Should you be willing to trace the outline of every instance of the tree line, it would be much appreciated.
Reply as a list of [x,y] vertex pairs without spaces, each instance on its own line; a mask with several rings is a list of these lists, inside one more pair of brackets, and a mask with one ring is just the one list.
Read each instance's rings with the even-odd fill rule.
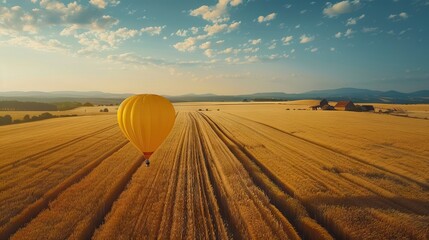
[[13,119],[11,116],[11,115],[0,116],[0,126],[2,125],[6,125],[19,123],[36,121],[53,118],[64,117],[70,117],[77,116],[76,114],[70,115],[54,115],[50,113],[46,112],[39,115],[35,115],[30,117],[30,115],[25,115],[23,119]]
[[68,110],[83,106],[93,106],[93,104],[89,103],[85,103],[83,104],[79,102],[61,102],[53,103],[31,102],[9,101],[0,101],[0,111],[59,111]]

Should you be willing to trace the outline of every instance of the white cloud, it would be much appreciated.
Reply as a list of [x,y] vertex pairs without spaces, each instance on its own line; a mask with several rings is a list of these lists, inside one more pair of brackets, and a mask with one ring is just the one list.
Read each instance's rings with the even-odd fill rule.
[[304,34],[304,36],[303,34],[300,38],[300,43],[303,44],[308,43],[314,41],[315,37],[313,36],[308,36]]
[[81,54],[86,54],[101,51],[110,50],[117,47],[120,43],[126,40],[136,36],[139,34],[139,31],[134,29],[130,29],[123,27],[125,28],[120,28],[115,31],[89,31],[79,34],[75,34],[74,37],[79,41],[77,42],[84,47],[77,52]]
[[104,0],[90,0],[89,3],[99,8],[104,9],[109,3],[114,6],[118,5],[120,2],[121,1],[113,0],[108,1]]
[[[120,22],[118,20],[108,15],[100,15],[102,11],[92,10],[80,5],[76,1],[66,4],[53,0],[40,0],[40,8],[33,8],[30,12],[25,12],[21,7],[17,6],[10,8],[0,7],[0,34],[13,36],[17,44],[21,46],[34,46],[46,50],[59,48],[61,43],[56,40],[49,40],[45,41],[43,36],[37,36],[34,38],[16,38],[23,34],[36,34],[40,29],[47,28],[52,26],[62,28],[58,34],[61,36],[73,36],[81,47],[78,53],[93,53],[99,51],[110,50],[115,48],[123,41],[141,34],[138,30],[123,28],[112,30],[107,30]],[[157,28],[151,29],[147,29],[152,34],[157,34]],[[118,3],[115,1],[109,1],[109,3]]]
[[249,43],[253,44],[251,45],[256,45],[261,43],[263,41],[260,39],[252,39],[254,40],[249,40]]
[[194,33],[194,35],[198,33],[199,29],[198,27],[191,27],[190,30],[192,33],[193,35]]
[[352,34],[356,33],[351,29],[350,28],[348,29],[344,32],[345,33],[339,32],[336,34],[335,35],[336,38],[346,37],[351,38]]
[[233,52],[233,48],[229,47],[231,48],[227,48],[223,50],[218,52],[220,54],[229,54]]
[[91,0],[89,1],[90,3],[91,4],[98,7],[99,8],[105,8],[107,6],[107,2],[103,0]]
[[[280,55],[276,54],[272,54],[267,57],[269,60],[274,60],[279,59],[282,57]],[[285,59],[286,58],[289,56],[285,55]]]
[[221,32],[227,31],[225,32],[230,32],[238,28],[241,23],[242,22],[234,22],[229,25],[225,23],[221,23],[221,24],[216,22],[212,25],[207,25],[204,27],[204,31],[207,33],[205,35],[201,35],[197,36],[198,41],[199,40],[204,39],[210,36],[212,36]]
[[175,35],[182,37],[186,37],[187,35],[187,30],[181,29],[180,29],[176,31]]
[[224,40],[220,40],[216,41],[216,44],[220,44],[224,43]]
[[354,32],[352,29],[347,29],[345,33],[344,32],[344,37],[349,37],[349,39]]
[[62,18],[63,19],[64,19],[68,16],[75,15],[80,13],[84,10],[83,9],[82,5],[80,5],[75,1],[70,3],[66,5],[64,3],[52,0],[41,0],[40,2],[40,6],[47,10],[48,10],[52,13],[60,13]]
[[15,6],[11,7],[11,10],[16,11],[22,10],[21,9],[21,7],[19,6]]
[[241,22],[241,21],[237,22],[234,22],[229,25],[228,29],[231,31],[235,30],[236,29],[240,26]]
[[179,42],[174,45],[172,46],[179,51],[183,52],[187,51],[191,51],[195,50],[196,39],[194,37],[190,37],[186,39],[182,42]]
[[212,25],[207,25],[204,27],[204,31],[208,33],[206,34],[210,36],[220,32],[226,29],[229,26],[226,24],[221,24],[215,23]]
[[242,3],[242,0],[231,0],[230,3],[231,6],[236,6]]
[[275,42],[274,42],[267,48],[271,50],[272,50],[276,48],[277,43]]
[[6,7],[0,7],[0,26],[1,32],[16,33],[37,33],[39,29],[54,26],[64,27],[62,35],[70,35],[79,29],[100,30],[107,29],[117,24],[120,21],[108,15],[101,15],[101,11],[90,9],[78,4],[76,1],[68,3],[67,5],[61,2],[53,0],[41,0],[39,4],[41,8],[34,8],[27,12],[18,6],[11,7],[10,9]]
[[[90,29],[94,30],[101,30],[106,29],[118,24],[119,22],[120,21],[108,15],[103,15],[102,17],[94,20],[90,25]],[[77,25],[76,23],[75,25]]]
[[181,37],[185,37],[192,33],[194,35],[198,33],[199,29],[198,27],[190,27],[192,28],[184,29],[178,29],[175,34],[176,35]]
[[375,27],[364,27],[362,30],[362,32],[367,33],[374,32],[379,28]]
[[227,15],[228,4],[235,7],[236,6],[242,3],[242,1],[240,0],[219,0],[217,4],[213,6],[210,6],[204,5],[191,11],[190,14],[192,16],[200,16],[204,19],[208,21],[215,22],[223,22],[229,19],[228,17],[224,17]]
[[207,49],[211,47],[211,43],[212,42],[208,41],[203,43],[198,47],[201,49]]
[[336,51],[336,50],[333,46],[332,48],[331,46],[330,51]]
[[214,51],[211,49],[207,49],[204,51],[204,55],[205,55],[210,58],[214,57]]
[[244,53],[255,53],[259,51],[259,48],[246,48],[242,50]]
[[17,6],[14,6],[10,8],[4,7],[0,7],[0,35],[8,35],[15,34],[21,32],[32,33],[36,33],[38,30],[37,19],[34,13],[27,13],[23,11],[21,7]]
[[147,65],[160,67],[164,66],[177,65],[182,63],[174,63],[167,61],[163,59],[158,59],[151,57],[143,57],[134,53],[128,52],[129,53],[125,53],[114,55],[109,55],[106,59],[110,62],[129,65],[134,65],[138,66],[143,65]]
[[224,59],[226,60],[225,61],[228,63],[237,63],[241,60],[239,58],[235,58],[229,57]]
[[324,14],[330,17],[332,17],[351,12],[357,9],[360,5],[360,1],[358,0],[344,0],[346,1],[342,1],[335,4],[328,3],[326,8],[323,11]]
[[150,35],[150,36],[159,35],[160,35],[161,32],[163,28],[167,27],[165,25],[163,26],[154,26],[154,27],[152,26],[143,28],[140,30],[142,33],[146,33]]
[[247,62],[251,63],[259,61],[259,60],[258,56],[254,55],[255,56],[245,56],[245,58],[247,61]]
[[309,52],[312,52],[313,53],[318,51],[318,48],[313,48],[309,50],[311,51]]
[[258,22],[260,23],[269,21],[273,20],[276,16],[276,13],[271,13],[264,17],[265,16],[259,16],[257,19]]
[[293,36],[286,36],[282,38],[283,44],[285,45],[289,45],[293,39]]
[[60,42],[59,40],[55,39],[47,39],[38,37],[18,36],[19,37],[14,37],[4,41],[0,41],[0,45],[17,46],[33,49],[38,51],[53,52],[61,52],[65,53],[69,51],[69,46],[66,45]]
[[404,12],[401,12],[399,15],[401,18],[406,19],[408,18],[408,14]]
[[388,19],[395,21],[404,20],[408,18],[409,17],[407,13],[403,12],[402,12],[398,14],[393,14],[389,15]]
[[76,31],[80,28],[79,25],[75,24],[73,24],[63,29],[60,33],[61,36],[69,36],[75,34]]
[[356,25],[358,21],[363,19],[365,16],[365,14],[362,14],[361,16],[354,18],[349,18],[347,21],[346,26],[355,25]]

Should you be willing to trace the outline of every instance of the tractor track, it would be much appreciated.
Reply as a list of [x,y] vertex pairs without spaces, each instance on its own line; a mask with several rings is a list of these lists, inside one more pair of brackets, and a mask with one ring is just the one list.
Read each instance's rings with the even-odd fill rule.
[[[375,186],[374,184],[370,184],[366,180],[361,180],[357,177],[347,177],[351,174],[343,173],[337,174],[343,179],[342,183],[347,182],[356,187],[362,188],[374,194],[379,196],[384,205],[392,205],[398,209],[402,209],[410,212],[418,214],[423,215],[429,214],[429,208],[420,206],[413,206],[412,203],[407,203],[406,200],[398,200],[395,198],[395,194],[390,192],[391,191],[380,186]],[[322,182],[312,177],[316,174],[309,173],[307,169],[311,168],[312,166],[303,161],[304,166],[295,166],[296,168],[300,168],[301,173],[308,172],[308,176],[314,179],[324,186],[329,188],[332,192],[338,191],[338,186],[329,187],[326,182]],[[312,154],[304,152],[297,149],[293,149],[289,147],[287,150],[295,152],[296,154],[307,155]],[[363,167],[371,168],[372,166],[365,165],[359,162],[354,163]],[[401,176],[394,175],[390,175],[394,181],[396,177],[397,178],[401,179]],[[318,158],[315,158],[315,161],[323,165],[323,160],[319,160]],[[249,127],[242,123],[238,122],[234,123]],[[259,133],[269,138],[271,137],[261,132]],[[329,176],[324,176],[325,180],[332,178]],[[275,139],[270,139],[274,142],[278,141]],[[363,181],[369,184],[361,184]],[[283,151],[282,149],[278,149],[279,152]],[[339,182],[333,179],[331,179],[335,182]],[[347,156],[344,157],[349,160]],[[385,174],[382,170],[381,173]],[[308,167],[304,167],[305,164]],[[373,187],[368,187],[370,185]],[[379,171],[379,169],[375,169]]]
[[48,207],[49,202],[53,201],[58,196],[69,187],[78,182],[91,172],[95,168],[104,160],[118,151],[128,143],[128,141],[124,141],[113,149],[102,156],[96,159],[89,163],[84,167],[77,172],[66,179],[55,187],[51,189],[35,202],[31,204],[22,211],[18,215],[13,217],[9,222],[0,229],[0,239],[7,239],[20,228],[28,223],[42,211]]
[[[221,139],[219,139],[214,131],[210,126],[208,122],[199,120],[198,122],[207,126],[206,131],[209,136],[215,135],[217,139],[220,148],[219,151],[227,151],[222,164],[216,160],[214,165],[221,177],[221,182],[216,182],[217,185],[226,185],[227,189],[226,194],[230,199],[233,189],[239,188],[243,192],[239,195],[244,195],[248,206],[238,205],[239,201],[234,204],[228,202],[237,209],[241,219],[237,219],[233,220],[239,229],[240,231],[240,237],[247,238],[246,236],[257,236],[255,229],[270,229],[271,233],[268,232],[264,233],[275,238],[283,238],[287,235],[287,238],[295,239],[299,238],[289,221],[280,213],[276,207],[269,203],[269,201],[264,193],[258,188],[254,188],[248,187],[248,181],[253,181],[241,163],[223,142]],[[253,209],[257,212],[252,213],[256,220],[251,220],[247,218],[247,209]],[[256,221],[260,221],[267,225],[264,226],[255,226]],[[195,116],[202,119],[202,116],[195,112]],[[230,182],[233,178],[237,178],[236,182]],[[236,173],[236,175],[230,175],[231,171]],[[233,218],[237,218],[239,216],[233,216]],[[228,175],[221,176],[226,173]],[[243,221],[242,224],[238,222]],[[257,216],[260,216],[259,220]]]
[[[379,205],[384,207],[389,206],[399,210],[420,215],[425,215],[428,213],[428,209],[421,205],[417,206],[413,206],[413,202],[397,197],[390,197],[390,195],[395,195],[387,190],[373,184],[368,187],[368,185],[363,184],[364,180],[355,180],[359,177],[349,177],[350,175],[340,173],[339,176],[343,179],[342,184],[348,182],[350,186],[364,189],[374,194],[379,197]],[[215,128],[218,128],[222,133],[224,135],[237,145],[237,147],[248,153],[250,157],[262,171],[267,176],[283,190],[291,196],[295,196],[294,191],[278,178],[267,168],[256,159],[246,148],[244,144],[234,139],[231,134],[226,132],[228,130],[221,127],[212,120]],[[336,227],[331,227],[329,222],[325,222],[326,219],[319,213],[316,207],[303,201],[301,201],[313,218],[323,225],[335,238],[347,238],[347,236],[344,232],[340,231],[340,233]],[[234,124],[242,125],[251,131],[255,131],[254,129],[242,122],[236,121]],[[293,166],[303,173],[307,172],[307,170],[298,166]],[[308,172],[307,174],[310,178],[316,174]],[[327,187],[326,183],[316,180],[323,186]],[[328,176],[324,175],[325,181]],[[298,154],[302,154],[302,152],[295,152]],[[209,117],[205,114],[204,115],[210,120]],[[261,130],[258,134],[263,134]],[[281,152],[282,148],[277,150]],[[357,162],[357,164],[362,164],[361,162]],[[272,141],[277,142],[273,138]],[[333,152],[329,148],[328,151]],[[335,189],[334,185],[331,189]],[[309,165],[310,169],[313,166]],[[297,195],[296,197],[301,200]],[[293,151],[293,149],[287,149]],[[301,163],[305,164],[307,163],[303,162]]]
[[118,181],[116,185],[112,186],[112,188],[108,195],[106,200],[97,210],[98,214],[91,219],[91,223],[86,226],[88,227],[78,234],[78,236],[73,236],[73,238],[80,239],[90,239],[93,235],[96,229],[101,226],[106,216],[110,212],[114,202],[118,199],[127,186],[131,180],[136,171],[142,166],[145,159],[144,159],[143,155],[136,160],[122,178]]
[[[270,197],[272,204],[274,204],[276,208],[280,210],[283,215],[293,223],[295,228],[299,231],[300,235],[305,239],[312,239],[316,233],[319,239],[332,239],[331,235],[336,236],[333,232],[326,228],[318,227],[317,220],[313,218],[314,224],[314,228],[312,233],[307,232],[309,227],[300,222],[299,219],[298,213],[292,213],[294,212],[293,208],[287,205],[286,199],[294,199],[290,196],[294,193],[289,188],[285,187],[283,183],[278,179],[266,168],[248,151],[236,140],[227,134],[226,134],[224,130],[207,115],[200,113],[216,133],[220,139],[224,142],[246,169],[248,171],[254,182],[266,195]],[[282,193],[274,193],[273,187],[277,187]],[[299,200],[295,200],[297,204],[302,204]],[[309,214],[301,213],[306,217],[309,217]],[[259,175],[257,174],[263,174],[263,176]],[[270,186],[269,184],[274,184]]]
[[[100,144],[98,141],[94,141],[93,143],[86,146],[82,149],[77,149],[73,151],[72,151],[68,154],[61,157],[56,160],[47,162],[46,164],[41,167],[38,166],[38,171],[47,171],[52,167],[64,161],[65,160],[69,160],[70,157],[77,155],[83,150],[90,149]],[[27,172],[29,173],[21,174],[20,173],[19,178],[15,178],[14,181],[10,182],[7,184],[3,185],[0,189],[0,191],[3,191],[23,181],[23,179],[24,179],[35,176],[33,172]],[[13,168],[14,171],[19,171],[20,167],[27,166],[24,164],[20,164],[22,165]],[[106,137],[106,139],[107,139],[114,136],[118,136],[119,132],[115,132],[115,133]],[[59,151],[58,149],[56,152]],[[20,171],[23,172],[23,170]],[[40,156],[43,157],[45,156]]]
[[26,164],[30,162],[38,159],[42,157],[64,149],[69,146],[79,142],[85,139],[92,137],[109,130],[115,128],[118,124],[114,124],[112,125],[96,131],[76,138],[55,146],[34,154],[32,154],[23,158],[17,160],[11,163],[6,164],[2,166],[0,166],[0,170],[4,171],[8,171],[7,170],[6,168],[11,169],[21,165]]
[[425,191],[429,190],[429,184],[427,183],[416,180],[404,175],[385,168],[381,166],[374,164],[370,163],[367,161],[354,156],[352,156],[337,149],[316,142],[303,137],[298,136],[273,126],[257,121],[231,113],[227,113],[238,118],[244,119],[270,128],[278,131],[300,140],[314,145],[325,149],[331,153],[341,155],[360,164],[366,165],[372,167],[381,171],[386,172],[392,175],[395,175],[408,181],[416,184],[423,188]]

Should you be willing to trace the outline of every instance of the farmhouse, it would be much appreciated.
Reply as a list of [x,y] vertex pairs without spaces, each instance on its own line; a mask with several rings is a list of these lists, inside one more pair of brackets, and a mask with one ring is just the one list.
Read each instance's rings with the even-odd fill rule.
[[353,102],[351,101],[342,101],[338,102],[335,106],[336,111],[337,110],[346,111],[354,111],[356,107],[355,106]]
[[361,110],[367,112],[371,112],[375,111],[374,106],[372,105],[362,105],[361,108]]
[[325,110],[334,110],[336,109],[332,106],[328,104],[321,107],[323,108],[320,109]]
[[311,106],[310,108],[313,110],[318,110],[323,109],[323,107],[327,105],[329,106],[328,101],[325,99],[324,99],[320,101],[319,105]]

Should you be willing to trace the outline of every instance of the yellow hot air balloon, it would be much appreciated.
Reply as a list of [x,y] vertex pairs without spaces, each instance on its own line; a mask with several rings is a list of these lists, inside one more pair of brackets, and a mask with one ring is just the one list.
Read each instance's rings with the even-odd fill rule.
[[166,98],[152,94],[141,94],[129,97],[122,102],[118,110],[117,115],[118,123],[121,130],[131,143],[148,159],[151,155],[160,145],[168,135],[174,125],[175,117],[175,111],[173,105]]

